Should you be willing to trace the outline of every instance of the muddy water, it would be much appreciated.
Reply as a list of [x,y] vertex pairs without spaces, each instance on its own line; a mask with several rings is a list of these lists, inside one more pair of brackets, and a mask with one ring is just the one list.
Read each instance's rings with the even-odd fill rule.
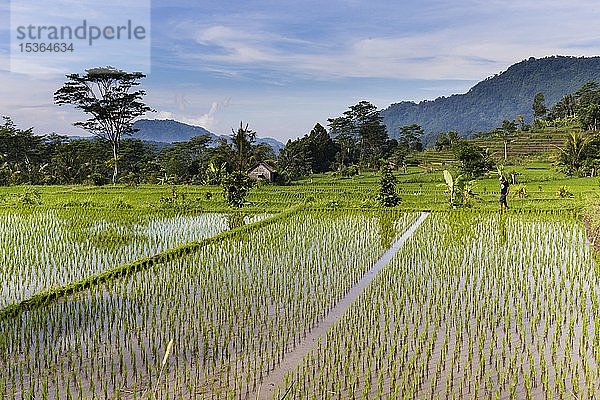
[[330,311],[321,322],[304,338],[302,342],[285,355],[281,363],[273,370],[269,374],[260,387],[260,392],[250,395],[249,398],[272,399],[275,391],[277,387],[283,387],[284,379],[285,375],[299,364],[303,357],[314,349],[320,341],[324,342],[328,330],[348,309],[352,304],[360,295],[381,269],[388,264],[407,239],[412,236],[417,229],[428,216],[429,212],[423,212],[419,217],[392,245],[379,259],[373,266],[347,293]]

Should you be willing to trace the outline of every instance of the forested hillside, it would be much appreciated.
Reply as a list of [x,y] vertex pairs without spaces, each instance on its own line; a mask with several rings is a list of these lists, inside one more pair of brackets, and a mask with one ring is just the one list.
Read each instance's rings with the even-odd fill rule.
[[551,107],[565,94],[573,92],[590,80],[600,81],[600,57],[584,58],[557,56],[539,59],[531,58],[513,65],[506,70],[477,84],[466,93],[418,103],[410,102],[402,102],[391,105],[381,113],[391,137],[398,137],[400,127],[415,123],[421,125],[427,134],[423,137],[424,144],[431,144],[439,132],[454,130],[464,134],[481,131],[487,131],[497,127],[506,119],[512,120],[523,114],[525,122],[531,123],[533,117],[532,104],[535,93],[544,92],[546,106]]

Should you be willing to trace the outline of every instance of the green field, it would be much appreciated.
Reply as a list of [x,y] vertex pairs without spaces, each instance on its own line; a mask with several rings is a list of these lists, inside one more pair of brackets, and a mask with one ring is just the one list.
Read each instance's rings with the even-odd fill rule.
[[[120,210],[133,208],[151,212],[177,211],[182,212],[230,211],[222,196],[220,186],[193,186],[183,185],[175,186],[177,197],[173,200],[173,186],[142,185],[133,187],[107,185],[102,187],[88,186],[48,186],[30,187],[16,186],[0,188],[0,205],[13,206],[22,203],[23,194],[32,190],[39,191],[42,208],[82,208]],[[377,201],[379,174],[367,172],[353,177],[340,177],[332,173],[308,177],[288,186],[263,185],[253,188],[243,211],[252,213],[279,212],[298,204],[309,204],[318,208],[350,208],[371,209],[380,207]],[[517,182],[510,200],[515,210],[580,210],[600,198],[600,181],[599,177],[574,178],[555,171],[550,164],[542,162],[532,162],[522,166],[505,166],[505,174],[516,173]],[[448,210],[448,200],[441,167],[434,168],[409,167],[406,173],[396,172],[399,183],[397,189],[402,201],[398,209],[411,210]],[[475,197],[472,205],[474,209],[495,210],[499,190],[496,173],[475,181]],[[526,197],[515,196],[514,192],[517,187],[525,187]],[[557,193],[564,187],[573,196],[563,197]]]
[[[600,320],[598,314],[600,279],[596,255],[589,244],[597,233],[600,186],[599,178],[568,178],[546,164],[539,162],[504,169],[516,174],[507,214],[498,214],[498,183],[495,175],[476,180],[471,207],[451,208],[441,170],[413,167],[397,175],[401,205],[388,210],[378,204],[379,174],[365,173],[346,178],[332,174],[312,176],[289,186],[262,185],[254,188],[241,211],[228,208],[217,186],[17,186],[0,188],[0,246],[2,250],[0,308],[0,398],[144,399],[148,398],[249,399],[347,399],[596,398],[600,392]],[[365,288],[349,301],[352,289],[425,210],[433,211]],[[331,310],[346,300],[350,303],[337,315]],[[319,333],[328,317],[331,328]],[[305,343],[313,335],[320,337],[313,343]]]

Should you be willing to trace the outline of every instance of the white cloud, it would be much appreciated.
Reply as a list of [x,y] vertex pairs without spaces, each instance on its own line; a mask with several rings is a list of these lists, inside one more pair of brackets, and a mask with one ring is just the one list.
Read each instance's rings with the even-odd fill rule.
[[5,115],[11,117],[20,129],[33,127],[36,134],[46,134],[54,132],[69,135],[90,135],[85,131],[72,125],[77,121],[84,121],[87,117],[83,112],[68,105],[59,106],[54,103],[53,94],[65,81],[64,75],[57,76],[27,75],[0,71],[0,87],[2,87],[2,96],[0,96],[0,115]]
[[4,93],[0,97],[0,110],[2,110],[2,114],[12,117],[19,126],[29,128],[35,126],[35,132],[45,133],[45,129],[58,130],[69,125],[69,123],[63,123],[66,118],[59,108],[53,104],[52,94],[59,86],[60,82],[47,79],[34,79],[25,75],[15,74],[7,72],[0,72],[0,85]]
[[[337,36],[331,34],[309,40],[297,39],[290,33],[273,33],[266,24],[249,23],[240,28],[235,24],[218,24],[210,26],[185,23],[178,26],[199,44],[196,49],[187,47],[179,56],[193,61],[196,68],[208,71],[220,71],[231,76],[242,74],[249,68],[318,79],[332,79],[344,77],[369,77],[403,79],[482,79],[517,61],[531,56],[540,57],[557,54],[578,55],[584,49],[587,56],[600,52],[600,43],[589,29],[599,17],[597,7],[587,1],[577,2],[588,10],[558,1],[532,2],[472,0],[451,5],[441,2],[418,17],[413,29],[408,29],[400,33],[374,26],[371,32],[355,31],[349,26]],[[431,23],[429,19],[439,24],[423,31],[418,24]]]

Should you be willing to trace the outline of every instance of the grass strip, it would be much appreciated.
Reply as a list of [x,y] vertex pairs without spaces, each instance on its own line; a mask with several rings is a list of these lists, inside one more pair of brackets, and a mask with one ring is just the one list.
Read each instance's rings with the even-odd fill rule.
[[303,209],[305,205],[298,205],[271,217],[218,234],[212,237],[188,243],[178,247],[164,251],[153,256],[141,258],[132,262],[118,266],[95,275],[62,286],[37,293],[26,299],[0,309],[0,322],[15,318],[24,312],[42,308],[62,298],[117,279],[123,278],[148,269],[157,264],[165,263],[191,254],[205,246],[211,244],[250,233],[252,231],[272,224],[288,217]]

